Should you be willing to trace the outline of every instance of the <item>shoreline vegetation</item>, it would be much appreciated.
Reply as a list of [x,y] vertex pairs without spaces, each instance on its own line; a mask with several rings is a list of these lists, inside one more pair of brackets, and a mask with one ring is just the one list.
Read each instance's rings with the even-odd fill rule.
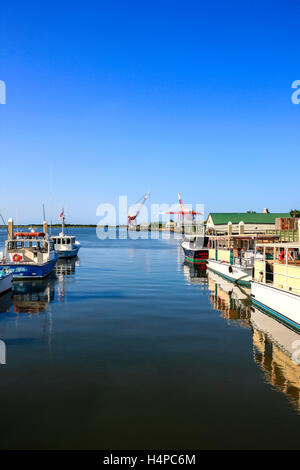
[[[153,223],[151,224],[143,224],[135,226],[128,229],[131,231],[164,231],[166,230],[174,232],[174,227],[167,224],[157,223]],[[108,230],[109,229],[126,229],[128,225],[108,225],[86,224],[64,224],[65,228],[100,228]],[[23,224],[15,225],[15,229],[19,230],[20,229],[43,228],[43,225],[39,223],[40,224]],[[61,224],[53,224],[47,228],[61,228]],[[0,225],[0,229],[7,229],[7,225]]]

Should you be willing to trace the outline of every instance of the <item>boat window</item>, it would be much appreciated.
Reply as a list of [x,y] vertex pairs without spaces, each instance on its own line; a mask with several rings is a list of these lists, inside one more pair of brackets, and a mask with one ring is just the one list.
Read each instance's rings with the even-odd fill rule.
[[65,240],[66,239],[62,238],[62,244],[65,244]]
[[71,242],[70,238],[69,237],[66,241],[67,244],[70,244]]

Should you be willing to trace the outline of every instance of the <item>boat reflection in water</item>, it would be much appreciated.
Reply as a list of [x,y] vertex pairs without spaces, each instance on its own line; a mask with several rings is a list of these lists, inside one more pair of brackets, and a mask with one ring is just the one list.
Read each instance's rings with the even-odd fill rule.
[[200,290],[207,291],[208,285],[206,266],[205,264],[195,264],[185,261],[184,262],[182,266],[183,266],[183,271],[185,278],[190,285],[195,285],[199,286]]
[[71,281],[73,276],[75,273],[76,269],[79,265],[79,258],[78,257],[74,258],[62,258],[58,260],[55,269],[56,274],[58,282],[58,300],[63,303],[66,299],[66,286],[69,280]]
[[251,305],[250,290],[241,288],[225,280],[212,272],[208,272],[208,281],[210,300],[214,309],[222,311],[222,317],[243,327],[246,327],[252,330],[253,347],[253,357],[255,362],[264,372],[266,381],[277,390],[285,394],[300,414],[300,335],[295,331],[287,327],[272,317],[270,317]]
[[29,314],[39,314],[45,312],[49,303],[54,301],[55,295],[55,284],[57,280],[55,275],[51,274],[50,276],[44,279],[26,280],[18,281],[13,283],[12,291],[13,309],[14,313]]
[[250,327],[251,307],[250,289],[245,288],[228,281],[211,271],[208,271],[208,285],[210,300],[212,305],[215,310],[220,310],[222,313],[222,317],[239,323],[241,326]]
[[267,381],[278,390],[286,394],[300,414],[300,335],[295,331],[287,327],[273,318],[267,315],[255,307],[251,314],[251,322],[253,329],[254,361],[263,369]]
[[7,313],[12,305],[12,293],[13,292],[9,291],[5,293],[0,295],[0,314],[5,313]]

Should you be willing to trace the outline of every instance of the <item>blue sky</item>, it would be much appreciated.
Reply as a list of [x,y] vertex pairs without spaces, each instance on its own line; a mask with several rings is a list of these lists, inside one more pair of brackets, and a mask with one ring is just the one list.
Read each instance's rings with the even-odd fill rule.
[[292,81],[300,79],[299,56],[299,23],[300,3],[295,1],[235,1],[195,2],[157,1],[147,2],[134,1],[86,2],[6,2],[0,9],[0,79],[7,83],[7,104],[0,106],[1,198],[0,211],[6,218],[17,215],[19,223],[40,221],[43,201],[49,215],[49,193],[53,193],[53,219],[65,205],[69,223],[97,223],[96,208],[101,203],[117,203],[118,195],[128,195],[129,203],[135,203],[148,189],[152,191],[152,202],[175,203],[180,190],[185,203],[204,203],[206,211],[228,211],[261,210],[266,206],[272,211],[287,211],[300,206],[298,184],[300,166],[299,151],[300,106],[291,103]]

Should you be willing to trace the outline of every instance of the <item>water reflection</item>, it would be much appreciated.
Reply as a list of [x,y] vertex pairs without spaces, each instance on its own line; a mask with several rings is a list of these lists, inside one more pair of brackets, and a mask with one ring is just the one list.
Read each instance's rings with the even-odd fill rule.
[[3,294],[0,297],[0,314],[5,313],[9,311],[12,304],[12,292],[10,291]]
[[65,302],[66,298],[67,286],[68,282],[70,282],[75,274],[76,268],[80,265],[79,258],[75,257],[70,259],[59,259],[56,265],[55,271],[56,273],[58,285],[58,298],[59,302]]
[[213,272],[209,271],[208,274],[208,285],[210,301],[214,309],[222,312],[222,317],[240,324],[240,326],[249,327],[250,325],[251,310],[250,289],[239,287],[239,286],[224,279]]
[[251,328],[252,332],[253,346],[253,357],[255,362],[264,372],[266,382],[270,384],[277,390],[285,394],[300,414],[300,335],[258,309],[253,307],[250,298],[250,290],[241,288],[213,273],[209,272],[208,277],[209,294],[211,303],[213,308],[222,312],[222,317],[246,327]]
[[299,364],[300,356],[299,352],[300,344],[300,335],[262,312],[255,307],[251,314],[251,322],[253,329],[254,361],[264,370],[266,380],[278,390],[286,394],[300,414],[300,368]]
[[195,285],[199,286],[200,290],[207,291],[208,285],[207,274],[205,265],[197,265],[186,261],[182,264],[183,270],[183,271],[186,281],[191,285]]
[[40,314],[46,311],[50,303],[54,302],[56,300],[63,302],[66,297],[66,290],[67,279],[75,275],[76,268],[79,264],[79,258],[74,258],[76,259],[64,260],[65,259],[58,260],[55,270],[51,275],[44,279],[22,280],[14,281],[11,293],[7,294],[4,298],[0,298],[0,312],[7,312],[13,304],[13,312],[17,314],[27,314],[31,315]]
[[45,279],[37,280],[25,280],[13,282],[12,292],[13,308],[14,313],[23,314],[39,314],[45,311],[50,302],[54,301],[55,295],[55,290],[56,276],[53,274]]

